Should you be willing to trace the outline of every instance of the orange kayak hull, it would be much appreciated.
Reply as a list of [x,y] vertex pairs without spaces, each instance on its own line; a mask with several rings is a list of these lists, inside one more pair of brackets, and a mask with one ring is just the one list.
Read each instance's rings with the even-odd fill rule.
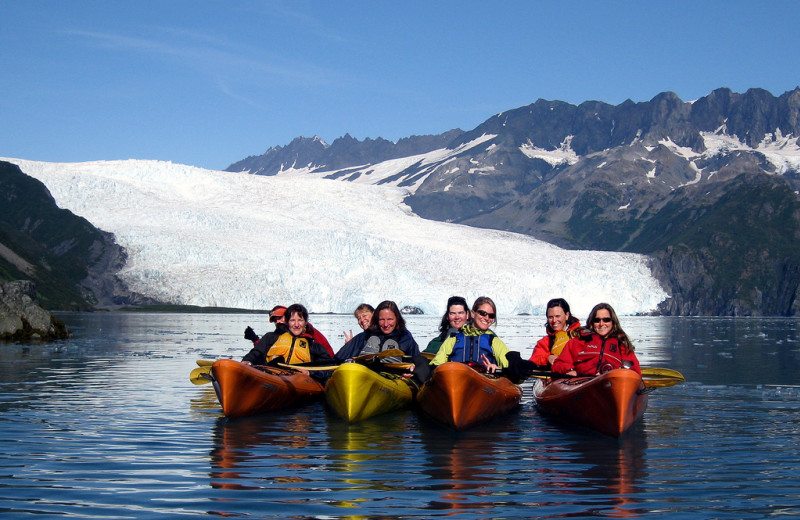
[[308,403],[321,397],[324,387],[311,377],[293,370],[269,366],[252,366],[230,359],[221,359],[214,362],[212,369],[214,387],[226,418],[243,417]]
[[505,378],[488,376],[478,372],[464,364],[456,362],[447,362],[436,368],[431,377],[420,389],[417,398],[420,407],[428,415],[440,422],[456,430],[462,430],[486,422],[509,412],[519,405],[522,395],[522,389]]
[[647,406],[648,398],[642,378],[634,370],[618,369],[596,376],[559,379],[547,382],[538,379],[534,385],[534,398],[539,409],[546,414],[599,432],[612,437],[619,437],[643,416]]

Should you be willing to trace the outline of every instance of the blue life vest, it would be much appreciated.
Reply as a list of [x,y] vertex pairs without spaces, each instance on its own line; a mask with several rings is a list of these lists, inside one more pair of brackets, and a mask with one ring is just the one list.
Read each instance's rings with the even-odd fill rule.
[[477,363],[481,363],[481,354],[485,354],[492,363],[496,363],[492,347],[492,342],[495,336],[494,334],[483,334],[476,336],[468,336],[461,333],[455,335],[456,341],[452,351],[447,360],[452,361],[466,363],[472,362]]

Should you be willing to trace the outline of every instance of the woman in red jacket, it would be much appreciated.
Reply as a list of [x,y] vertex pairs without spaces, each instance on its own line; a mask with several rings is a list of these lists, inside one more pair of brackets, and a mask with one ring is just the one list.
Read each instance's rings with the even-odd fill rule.
[[539,340],[534,347],[530,360],[535,364],[541,366],[551,365],[561,352],[568,341],[573,336],[572,332],[580,329],[580,323],[578,319],[571,315],[569,304],[562,298],[556,298],[549,301],[546,308],[547,323],[546,330],[547,335]]
[[587,321],[592,330],[582,329],[579,336],[568,341],[562,352],[553,363],[552,371],[574,376],[596,375],[610,370],[627,366],[641,375],[641,369],[633,347],[625,333],[620,326],[616,313],[608,303],[600,303],[593,308]]

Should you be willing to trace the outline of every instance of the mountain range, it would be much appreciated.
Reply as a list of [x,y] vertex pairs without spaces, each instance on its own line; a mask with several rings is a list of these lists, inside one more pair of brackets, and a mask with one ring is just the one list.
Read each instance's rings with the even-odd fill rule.
[[[328,179],[342,182],[394,187],[390,197],[402,192],[403,207],[424,218],[482,228],[521,233],[569,249],[647,254],[651,271],[669,295],[656,312],[668,315],[796,315],[800,310],[796,292],[800,283],[800,87],[776,97],[759,88],[741,94],[722,88],[694,101],[683,101],[668,91],[646,102],[627,101],[615,106],[593,100],[577,105],[545,100],[495,115],[472,130],[453,129],[438,135],[413,136],[394,142],[379,138],[360,141],[346,134],[329,144],[317,137],[298,137],[286,146],[273,146],[264,153],[235,162],[226,170],[264,176]],[[3,205],[0,212],[0,280],[33,277],[44,303],[54,309],[81,309],[97,305],[154,303],[152,296],[131,291],[118,275],[126,264],[128,252],[114,241],[114,236],[73,213],[57,207],[47,188],[10,163],[0,164]],[[139,175],[142,170],[182,176],[184,170],[128,162],[124,175]],[[595,264],[586,276],[604,272]],[[116,164],[90,166],[100,172]],[[556,261],[544,271],[562,268]],[[606,283],[619,283],[623,272]],[[198,183],[195,173],[186,180]],[[573,266],[569,276],[580,276]]]
[[455,129],[436,136],[413,136],[395,143],[382,139],[360,141],[347,135],[328,144],[319,138],[301,138],[231,164],[227,169],[261,175],[305,175],[352,182],[393,185],[407,189],[406,204],[424,218],[527,234],[567,248],[643,253],[652,257],[652,268],[671,297],[658,310],[667,315],[796,315],[800,309],[796,296],[800,277],[800,144],[800,87],[776,97],[762,89],[751,89],[741,95],[723,87],[702,98],[688,102],[667,91],[646,102],[626,101],[616,106],[593,100],[578,105],[546,100],[495,115],[470,131]]

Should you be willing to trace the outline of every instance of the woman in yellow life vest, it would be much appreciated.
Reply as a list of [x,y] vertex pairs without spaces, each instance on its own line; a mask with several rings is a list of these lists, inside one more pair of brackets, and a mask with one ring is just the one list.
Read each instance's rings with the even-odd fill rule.
[[562,298],[556,298],[549,301],[546,308],[547,321],[546,326],[547,335],[539,340],[534,347],[530,360],[537,365],[544,366],[551,365],[561,352],[571,337],[580,330],[580,321],[570,314],[570,305]]
[[324,346],[314,340],[312,334],[307,330],[308,312],[305,307],[299,304],[292,304],[285,310],[286,324],[278,323],[274,331],[266,334],[258,340],[251,351],[243,357],[242,362],[246,364],[259,365],[274,363],[283,363],[294,364],[315,361],[333,360]]

